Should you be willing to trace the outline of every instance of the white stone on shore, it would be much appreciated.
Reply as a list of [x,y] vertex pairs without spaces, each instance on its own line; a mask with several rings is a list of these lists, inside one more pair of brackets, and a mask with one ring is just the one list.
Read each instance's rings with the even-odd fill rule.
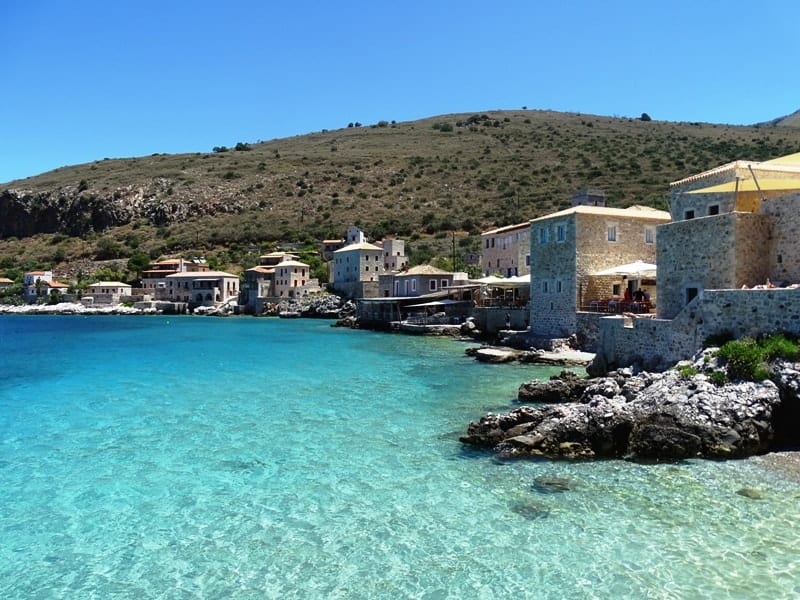
[[138,314],[142,314],[142,311],[138,309],[119,304],[88,307],[78,303],[59,303],[54,305],[40,304],[12,305],[0,305],[0,314],[70,314],[93,315],[103,315],[118,314],[123,315]]

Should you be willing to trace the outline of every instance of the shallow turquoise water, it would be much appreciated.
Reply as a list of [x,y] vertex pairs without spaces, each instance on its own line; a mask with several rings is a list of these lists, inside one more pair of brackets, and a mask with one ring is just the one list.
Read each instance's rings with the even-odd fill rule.
[[[492,409],[506,409],[520,382],[555,372],[535,366],[481,365],[463,355],[464,345],[454,341],[335,329],[325,321],[178,317],[32,317],[0,317],[0,588],[3,598],[790,598],[800,597],[800,486],[766,470],[759,461],[704,462],[644,466],[617,461],[569,464],[543,461],[500,463],[487,454],[462,448],[456,439],[469,421]],[[541,475],[569,478],[573,489],[562,493],[540,494],[532,485]],[[764,499],[755,501],[734,493],[743,486],[759,488]]]

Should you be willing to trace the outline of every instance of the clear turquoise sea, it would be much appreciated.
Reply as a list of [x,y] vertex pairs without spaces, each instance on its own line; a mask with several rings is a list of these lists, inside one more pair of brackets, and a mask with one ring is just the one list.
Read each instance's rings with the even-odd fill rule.
[[[521,382],[556,372],[536,366],[482,365],[465,356],[461,342],[331,328],[328,321],[184,317],[102,317],[0,316],[0,596],[4,598],[543,598],[795,598],[800,596],[800,486],[754,460],[731,462],[690,461],[671,465],[642,465],[616,461],[573,463],[540,461],[498,462],[491,455],[462,448],[457,439],[468,423],[488,410],[507,410]],[[537,477],[567,477],[571,490],[544,494],[533,486]],[[756,501],[735,493],[742,487],[758,488],[764,497]]]

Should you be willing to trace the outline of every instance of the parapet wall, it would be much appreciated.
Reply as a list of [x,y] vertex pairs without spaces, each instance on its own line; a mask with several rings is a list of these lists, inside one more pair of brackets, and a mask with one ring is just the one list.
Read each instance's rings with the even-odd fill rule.
[[606,317],[599,320],[599,339],[597,353],[609,368],[638,364],[648,369],[665,369],[678,361],[688,358],[702,347],[709,336],[727,333],[736,338],[782,332],[800,335],[800,289],[765,289],[761,290],[705,290],[672,320],[620,317]]

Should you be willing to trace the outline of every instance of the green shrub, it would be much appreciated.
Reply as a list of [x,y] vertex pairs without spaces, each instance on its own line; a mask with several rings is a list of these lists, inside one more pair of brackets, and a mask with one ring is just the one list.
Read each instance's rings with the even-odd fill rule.
[[753,338],[744,338],[728,342],[720,348],[718,355],[726,361],[729,374],[735,379],[757,381],[768,378],[769,370],[766,361],[766,354],[761,346]]
[[683,378],[688,378],[698,374],[699,372],[694,366],[690,365],[683,365],[677,368],[679,375]]
[[724,371],[716,370],[708,374],[708,379],[715,385],[720,387],[730,382],[727,375]]
[[782,334],[775,334],[764,339],[760,344],[764,351],[766,360],[773,360],[779,358],[794,361],[800,357],[800,348],[796,340],[790,338]]

